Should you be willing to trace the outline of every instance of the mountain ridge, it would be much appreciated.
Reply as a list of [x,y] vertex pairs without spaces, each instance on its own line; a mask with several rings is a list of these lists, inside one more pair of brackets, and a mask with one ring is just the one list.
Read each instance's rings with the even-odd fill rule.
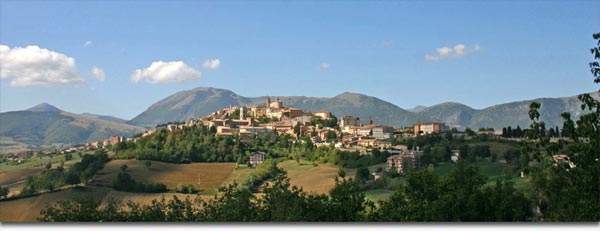
[[[418,121],[442,121],[452,127],[467,128],[491,127],[497,129],[507,126],[516,126],[527,127],[530,122],[527,114],[529,105],[533,101],[538,101],[547,106],[541,108],[542,119],[548,120],[547,125],[562,126],[561,112],[568,111],[577,116],[581,114],[576,96],[553,98],[546,97],[529,100],[523,100],[495,105],[480,109],[475,109],[467,105],[457,102],[445,102],[428,107],[423,106],[416,112],[404,109],[396,105],[373,96],[345,91],[332,97],[290,96],[270,96],[273,101],[277,98],[282,100],[285,106],[311,111],[328,110],[338,117],[346,115],[359,116],[364,122],[368,118],[373,118],[376,123],[397,126],[409,126]],[[241,96],[230,90],[210,87],[197,87],[192,89],[178,92],[159,101],[128,122],[133,125],[149,127],[165,122],[187,120],[200,117],[229,106],[241,105],[256,106],[265,104],[267,96],[249,97]]]

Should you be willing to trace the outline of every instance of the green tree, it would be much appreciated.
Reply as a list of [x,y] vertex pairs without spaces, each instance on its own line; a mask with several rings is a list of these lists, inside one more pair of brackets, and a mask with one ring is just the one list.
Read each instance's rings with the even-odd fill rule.
[[[569,113],[561,114],[564,120],[563,135],[568,135],[571,140],[557,143],[550,143],[548,138],[541,136],[541,131],[544,127],[544,123],[539,120],[539,112],[540,104],[535,102],[530,105],[531,131],[528,135],[529,141],[525,151],[530,154],[540,163],[538,167],[533,169],[535,189],[539,192],[539,198],[544,220],[559,221],[596,221],[600,220],[600,160],[600,108],[600,102],[588,94],[582,94],[577,97],[582,103],[581,107],[586,113],[580,116],[577,121],[573,121]],[[600,33],[595,33],[593,37],[597,44],[591,50],[595,60],[589,63],[590,68],[595,83],[600,83],[600,66],[598,62],[600,58]],[[554,165],[553,155],[560,153],[567,155],[572,165]]]
[[1,187],[0,185],[0,199],[2,198],[6,198],[9,192],[8,188],[4,187]]
[[66,174],[65,179],[65,184],[70,185],[75,185],[81,183],[81,178],[78,174],[73,171],[70,171]]
[[356,171],[355,180],[358,183],[364,183],[371,179],[372,176],[371,175],[368,168],[364,167],[361,167]]
[[123,164],[120,168],[122,172],[126,172],[126,171],[128,167],[126,164]]
[[147,169],[151,169],[150,168],[152,164],[152,162],[148,160],[146,160],[145,162],[145,166]]

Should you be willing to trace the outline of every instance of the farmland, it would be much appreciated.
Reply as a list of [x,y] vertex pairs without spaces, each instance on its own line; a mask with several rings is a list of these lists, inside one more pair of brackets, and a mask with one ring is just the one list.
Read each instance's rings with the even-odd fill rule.
[[[40,215],[40,211],[48,205],[59,201],[70,200],[78,198],[92,198],[105,204],[110,200],[119,200],[124,202],[130,200],[136,203],[145,204],[150,204],[152,200],[159,200],[164,196],[166,200],[170,200],[174,195],[181,200],[189,196],[192,200],[196,195],[181,194],[175,193],[136,193],[118,192],[106,187],[86,186],[87,187],[76,188],[64,190],[16,200],[12,200],[0,202],[0,222],[34,222]],[[208,200],[214,198],[211,196],[199,196],[204,200]]]
[[334,177],[338,175],[338,167],[330,164],[320,164],[317,166],[313,166],[311,162],[302,160],[299,165],[296,161],[288,160],[278,164],[277,166],[286,170],[290,179],[291,185],[295,185],[303,188],[303,190],[307,192],[324,193],[328,193],[335,185]]
[[169,189],[173,189],[179,184],[193,184],[196,189],[200,190],[217,189],[232,173],[235,167],[235,163],[203,163],[181,164],[175,164],[153,161],[148,168],[145,164],[146,161],[140,160],[114,160],[106,164],[105,168],[99,172],[99,177],[92,183],[96,185],[106,186],[110,186],[112,181],[121,170],[121,165],[128,165],[127,171],[136,181],[155,183],[164,183]]

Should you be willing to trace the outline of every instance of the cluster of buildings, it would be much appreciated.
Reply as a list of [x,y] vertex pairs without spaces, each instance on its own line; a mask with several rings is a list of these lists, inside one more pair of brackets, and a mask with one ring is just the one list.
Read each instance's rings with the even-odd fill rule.
[[133,141],[133,139],[131,138],[127,138],[123,136],[122,136],[113,135],[108,138],[104,140],[100,141],[90,142],[85,145],[85,150],[95,149],[108,146],[109,145],[115,145],[119,143],[119,142],[128,141]]

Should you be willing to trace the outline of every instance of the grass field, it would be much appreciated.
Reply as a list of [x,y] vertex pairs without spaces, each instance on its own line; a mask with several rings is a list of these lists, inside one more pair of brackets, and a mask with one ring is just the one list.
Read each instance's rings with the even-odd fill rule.
[[[98,201],[102,201],[103,205],[111,199],[118,200],[125,202],[129,200],[141,204],[149,204],[154,199],[159,200],[164,196],[166,200],[170,200],[175,196],[180,199],[187,197],[194,199],[196,195],[181,194],[173,193],[134,193],[120,192],[104,187],[87,186],[82,188],[72,189],[49,193],[22,199],[0,202],[0,222],[36,222],[36,218],[40,217],[40,211],[45,208],[47,204],[52,204],[59,201],[70,200],[77,198],[93,198]],[[204,200],[208,200],[213,198],[213,196],[199,196]]]
[[253,172],[254,168],[249,168],[245,167],[243,168],[233,169],[233,170],[223,181],[221,185],[223,187],[234,183],[235,182],[239,184],[243,182],[244,177]]
[[508,150],[515,149],[519,149],[518,145],[514,144],[501,143],[499,142],[488,141],[486,142],[479,142],[473,145],[488,145],[490,150],[490,153],[493,154],[495,153],[497,155],[498,159],[504,159],[504,153]]
[[[21,190],[24,185],[24,180],[27,176],[31,175],[35,176],[40,174],[45,168],[45,164],[49,161],[53,163],[52,167],[54,168],[58,167],[59,163],[64,160],[64,156],[60,156],[52,157],[44,157],[36,158],[23,164],[17,165],[8,165],[4,163],[0,165],[0,186],[9,188],[9,197],[19,194]],[[74,158],[64,163],[65,168],[70,168],[68,167],[80,161],[81,158],[74,156],[72,157]]]
[[45,166],[49,162],[53,164],[53,167],[56,167],[61,161],[65,162],[65,166],[67,165],[71,165],[75,163],[80,161],[81,157],[74,154],[71,160],[65,161],[64,155],[60,155],[51,157],[47,156],[36,157],[27,159],[27,161],[21,164],[16,165],[12,165],[7,163],[0,163],[0,172],[16,170],[23,169],[27,169],[33,167]]
[[93,183],[97,185],[108,186],[121,170],[120,167],[124,164],[128,166],[127,171],[136,180],[141,182],[162,183],[166,185],[168,189],[174,189],[179,184],[193,184],[198,190],[217,189],[227,179],[234,169],[236,163],[203,163],[181,164],[174,164],[161,162],[151,161],[151,166],[147,168],[144,160],[113,160],[106,164],[104,169],[99,172],[98,177]]
[[[507,177],[503,172],[509,165],[503,163],[483,161],[478,161],[474,165],[479,168],[479,173],[484,176],[488,177],[488,180],[494,180],[500,178]],[[434,171],[437,175],[442,176],[448,175],[454,167],[454,163],[444,162],[435,167]]]
[[335,185],[334,177],[338,175],[338,167],[330,164],[320,164],[315,167],[310,161],[301,160],[300,165],[295,160],[286,160],[278,164],[277,166],[286,170],[290,179],[290,183],[299,187],[302,187],[304,191],[318,193],[328,193]]
[[384,200],[387,200],[394,192],[394,191],[382,189],[376,189],[372,190],[369,190],[364,192],[365,194],[365,198],[372,201],[376,202]]
[[[505,180],[509,178],[513,181],[515,188],[521,191],[525,191],[531,189],[531,182],[526,178],[512,177],[504,172],[508,165],[503,163],[483,161],[474,163],[479,169],[479,173],[487,177],[486,186],[492,186],[496,184],[496,180]],[[453,167],[453,163],[442,163],[436,166],[434,171],[437,175],[441,176],[445,176],[449,174]]]

